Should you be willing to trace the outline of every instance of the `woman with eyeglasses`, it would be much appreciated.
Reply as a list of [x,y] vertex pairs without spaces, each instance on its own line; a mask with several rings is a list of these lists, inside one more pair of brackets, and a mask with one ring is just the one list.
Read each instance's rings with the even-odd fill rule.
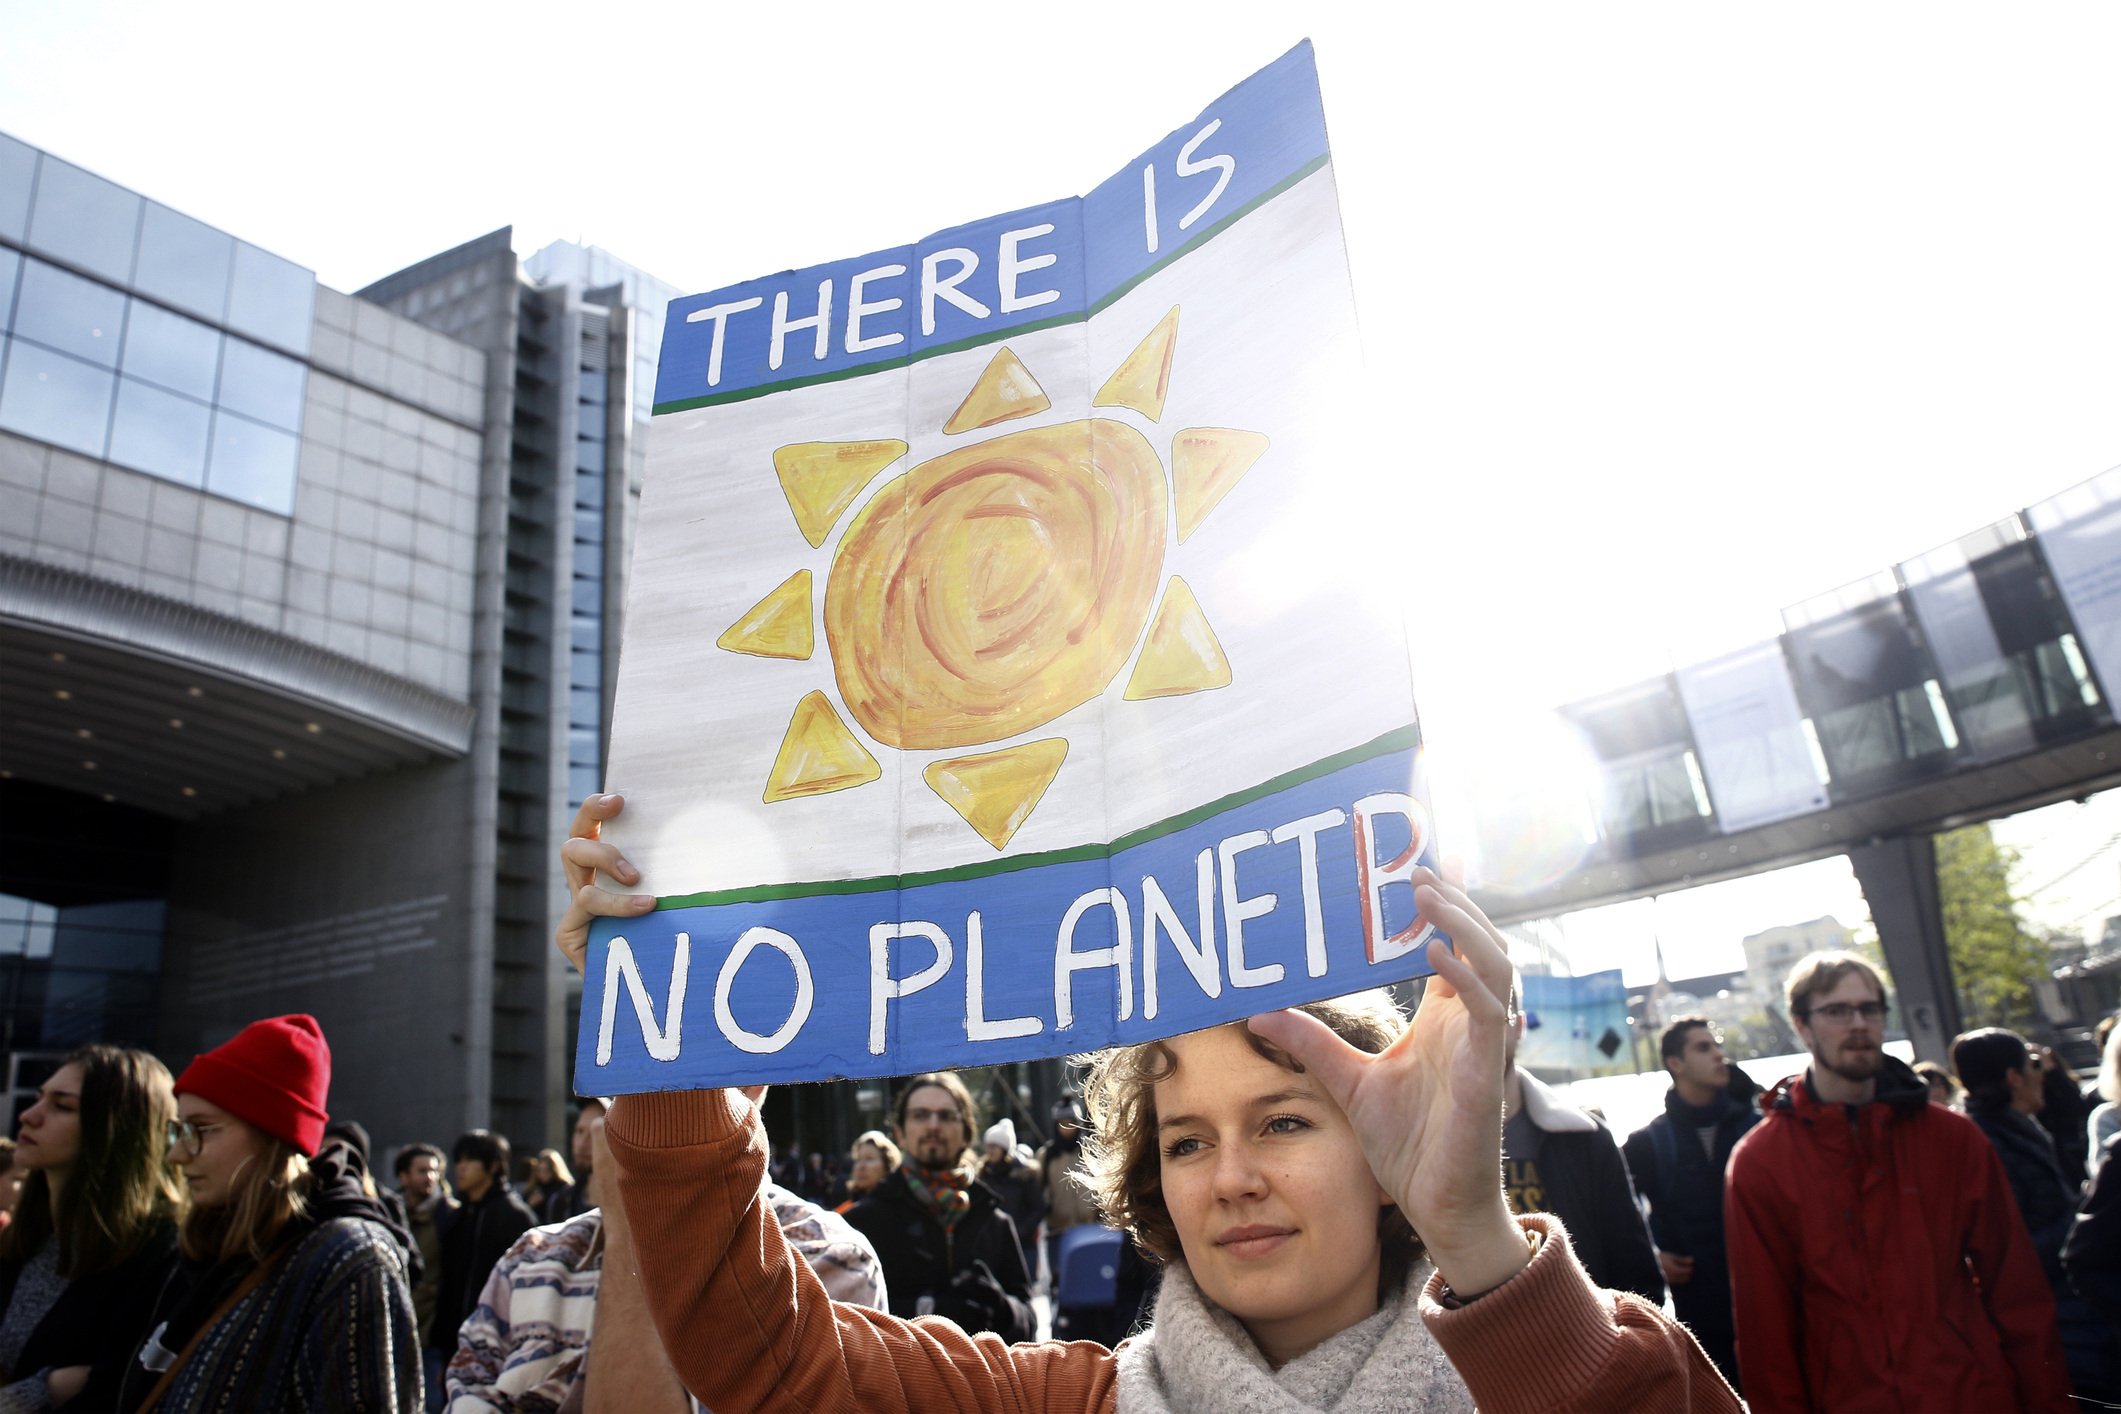
[[363,1191],[359,1161],[342,1143],[324,1144],[331,1055],[315,1019],[291,1014],[254,1023],[221,1047],[194,1058],[174,1085],[178,1115],[168,1128],[168,1158],[189,1191],[191,1207],[179,1234],[184,1270],[156,1304],[154,1325],[127,1369],[116,1407],[131,1411],[276,1410],[415,1411],[421,1400],[421,1376],[403,1246],[383,1209]]
[[146,1052],[94,1044],[67,1055],[20,1118],[15,1161],[28,1174],[13,1220],[0,1238],[0,1363],[8,1382],[0,1388],[0,1411],[111,1407],[124,1358],[146,1329],[150,1299],[174,1260],[176,1222],[183,1202],[161,1159],[162,1129],[175,1112],[168,1070]]
[[[735,1089],[622,1096],[606,1122],[646,1296],[670,1359],[692,1393],[711,1409],[1042,1410],[1050,1414],[1146,1414],[1167,1410],[1474,1410],[1738,1409],[1737,1399],[1686,1331],[1639,1297],[1596,1290],[1551,1217],[1512,1218],[1502,1192],[1500,1142],[1509,966],[1500,936],[1459,888],[1421,870],[1416,895],[1423,913],[1451,935],[1429,945],[1432,977],[1412,1024],[1379,992],[1098,1054],[1087,1086],[1090,1174],[1102,1212],[1166,1264],[1152,1327],[1114,1351],[1088,1342],[1007,1343],[936,1317],[909,1320],[834,1303],[786,1249],[758,1196],[767,1154],[755,1103]],[[638,916],[647,904],[600,888],[596,874],[633,883],[639,873],[596,834],[620,803],[601,795],[586,802],[563,853],[574,899],[555,941],[579,968],[592,915]]]

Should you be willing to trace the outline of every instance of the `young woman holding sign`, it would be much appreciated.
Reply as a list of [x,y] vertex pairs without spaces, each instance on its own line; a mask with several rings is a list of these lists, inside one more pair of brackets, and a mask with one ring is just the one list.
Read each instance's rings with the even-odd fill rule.
[[[1594,1289],[1551,1218],[1510,1216],[1498,1179],[1509,966],[1500,936],[1461,889],[1426,872],[1417,875],[1418,904],[1456,943],[1429,945],[1433,977],[1411,1026],[1377,993],[1099,1054],[1090,1081],[1093,1162],[1104,1212],[1168,1264],[1152,1328],[1114,1352],[1088,1343],[1008,1345],[931,1318],[912,1322],[834,1303],[780,1241],[758,1196],[767,1152],[755,1107],[736,1089],[635,1095],[619,1099],[607,1121],[627,1214],[639,1236],[641,1275],[668,1354],[690,1390],[712,1409],[1101,1411],[1363,1409],[1733,1409],[1740,1404],[1688,1333],[1638,1298]],[[634,884],[639,873],[597,834],[623,803],[609,794],[585,802],[562,854],[573,897],[556,942],[579,969],[592,916],[640,916],[654,900],[600,889],[595,874]]]

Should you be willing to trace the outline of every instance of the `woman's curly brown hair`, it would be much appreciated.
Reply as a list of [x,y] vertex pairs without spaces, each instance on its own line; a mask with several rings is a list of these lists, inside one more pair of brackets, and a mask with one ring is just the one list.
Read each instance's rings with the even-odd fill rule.
[[[1154,1085],[1174,1071],[1177,1059],[1161,1041],[1105,1050],[1088,1057],[1084,1096],[1091,1124],[1083,1145],[1087,1175],[1084,1181],[1107,1224],[1127,1232],[1144,1252],[1160,1263],[1183,1259],[1178,1234],[1163,1197]],[[1407,1029],[1407,1017],[1381,988],[1301,1006],[1356,1048],[1372,1054],[1382,1052]],[[1423,1254],[1419,1238],[1396,1205],[1381,1208],[1379,1233],[1383,1252],[1383,1280],[1388,1286],[1397,1283]],[[1256,1053],[1287,1070],[1302,1071],[1294,1059],[1247,1029],[1244,1035]]]

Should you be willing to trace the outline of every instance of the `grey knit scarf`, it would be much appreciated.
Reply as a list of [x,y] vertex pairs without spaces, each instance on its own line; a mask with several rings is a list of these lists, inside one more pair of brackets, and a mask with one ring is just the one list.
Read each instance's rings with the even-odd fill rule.
[[1237,1320],[1202,1295],[1184,1265],[1175,1263],[1165,1269],[1151,1330],[1127,1343],[1118,1353],[1117,1414],[1307,1414],[1315,1410],[1342,1414],[1474,1414],[1473,1398],[1419,1317],[1417,1296],[1430,1269],[1423,1263],[1374,1315],[1343,1331],[1278,1370],[1272,1370]]

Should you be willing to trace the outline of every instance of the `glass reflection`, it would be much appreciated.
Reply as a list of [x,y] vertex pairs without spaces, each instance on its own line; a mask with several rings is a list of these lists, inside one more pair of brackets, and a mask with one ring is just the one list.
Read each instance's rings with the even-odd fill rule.
[[150,201],[145,205],[133,284],[136,289],[213,320],[220,320],[225,314],[235,243],[233,237]]
[[0,247],[0,330],[11,329],[17,283],[22,261],[17,252]]
[[136,299],[132,301],[127,321],[121,370],[127,374],[203,401],[212,398],[222,338],[219,332],[195,321]]
[[294,352],[304,354],[309,351],[316,281],[310,271],[242,242],[236,242],[226,322],[233,328]]
[[36,149],[0,133],[0,238],[21,242],[26,234],[30,199],[38,154]]
[[142,202],[138,195],[45,153],[39,172],[27,243],[91,272],[121,282],[129,279]]
[[89,455],[101,455],[105,440],[115,375],[105,370],[16,339],[9,350],[4,385],[0,385],[0,427]]
[[211,409],[205,404],[126,378],[120,380],[108,454],[110,460],[168,480],[199,488],[204,483]]
[[34,259],[25,261],[13,330],[17,337],[36,341],[48,348],[112,368],[118,363],[120,335],[126,300],[119,292]]
[[305,365],[240,339],[227,339],[223,353],[219,392],[220,404],[257,420],[292,431],[300,430],[306,370]]
[[215,412],[207,490],[280,514],[291,514],[299,440],[295,436],[222,410]]

